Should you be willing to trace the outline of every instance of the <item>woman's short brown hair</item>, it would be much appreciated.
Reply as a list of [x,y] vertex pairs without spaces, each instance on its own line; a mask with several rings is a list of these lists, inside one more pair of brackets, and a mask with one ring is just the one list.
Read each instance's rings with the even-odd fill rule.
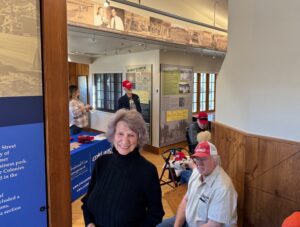
[[138,111],[134,110],[121,109],[116,112],[114,116],[110,121],[108,125],[108,129],[106,133],[106,136],[108,140],[112,143],[113,143],[115,133],[118,122],[122,121],[126,123],[131,130],[135,132],[138,136],[138,146],[140,150],[141,150],[146,142],[148,142],[148,136],[146,126],[146,124],[142,116]]

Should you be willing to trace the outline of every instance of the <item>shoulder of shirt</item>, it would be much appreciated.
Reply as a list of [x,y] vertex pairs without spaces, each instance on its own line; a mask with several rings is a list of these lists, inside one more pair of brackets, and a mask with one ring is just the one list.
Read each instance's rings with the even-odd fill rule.
[[156,169],[156,166],[152,163],[146,159],[146,158],[141,155],[140,154],[140,159],[141,161],[139,162],[141,166],[145,169],[151,170]]
[[231,179],[221,166],[220,167],[220,171],[217,177],[218,179],[217,184],[219,188],[224,188],[224,190],[226,190],[232,187],[234,188],[233,184]]

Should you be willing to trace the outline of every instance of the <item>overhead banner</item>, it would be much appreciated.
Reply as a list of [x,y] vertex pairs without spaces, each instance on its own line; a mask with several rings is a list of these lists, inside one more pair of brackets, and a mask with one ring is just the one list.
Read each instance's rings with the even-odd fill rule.
[[192,104],[193,84],[193,71],[192,67],[181,66],[165,65],[161,65],[161,96],[160,127],[160,147],[166,146],[172,144],[178,143],[186,140],[186,129],[191,121],[192,117],[192,112],[191,108]]
[[194,47],[198,47],[217,50],[220,51],[226,51],[227,47],[227,33],[214,30],[199,26],[199,29],[189,28],[187,25],[171,23],[172,22],[149,16],[149,13],[142,15],[121,8],[113,7],[106,7],[98,1],[90,0],[67,0],[67,18],[68,24],[82,27],[86,27],[99,30],[125,34],[149,39],[150,38],[167,42],[186,45]]
[[46,183],[45,174],[45,156],[44,133],[43,106],[41,53],[40,30],[40,10],[39,1],[31,0],[25,1],[2,1],[0,8],[1,15],[0,20],[1,25],[0,34],[1,45],[0,46],[0,104],[1,108],[0,115],[0,226],[37,226],[42,227],[47,225]]

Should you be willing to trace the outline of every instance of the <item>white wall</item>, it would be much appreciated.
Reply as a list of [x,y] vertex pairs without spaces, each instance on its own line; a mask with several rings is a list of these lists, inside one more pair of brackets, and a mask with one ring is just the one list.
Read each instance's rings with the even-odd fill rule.
[[[122,55],[108,56],[103,58],[99,58],[94,61],[90,66],[89,87],[89,92],[91,99],[91,103],[94,103],[93,96],[93,90],[92,92],[93,84],[92,75],[95,73],[123,73],[123,79],[125,75],[126,66],[131,65],[137,65],[152,64],[153,74],[152,114],[152,119],[155,123],[159,118],[159,93],[156,91],[159,91],[159,50],[153,50],[144,52]],[[97,111],[91,115],[91,128],[106,132],[107,128],[107,124],[109,120],[113,114],[111,113]],[[158,133],[152,133],[152,145],[158,147],[159,141],[159,137]],[[158,132],[159,128],[158,124],[152,123],[152,132]]]
[[299,11],[300,5],[300,1],[296,0],[283,1],[275,0],[245,0],[243,1],[229,1],[229,42],[228,51],[219,76],[217,86],[217,90],[216,121],[217,121],[249,133],[291,140],[300,141],[300,122],[299,118],[300,114],[300,51],[299,39],[300,33],[300,29],[299,25],[300,17]]
[[215,73],[220,71],[221,66],[224,59],[225,58],[221,57],[212,58],[212,56],[208,56],[204,55],[202,56],[199,54],[194,54],[182,52],[168,51],[161,51],[160,54],[160,63],[163,64],[179,65],[186,66],[192,66],[195,73],[196,72],[208,72]]

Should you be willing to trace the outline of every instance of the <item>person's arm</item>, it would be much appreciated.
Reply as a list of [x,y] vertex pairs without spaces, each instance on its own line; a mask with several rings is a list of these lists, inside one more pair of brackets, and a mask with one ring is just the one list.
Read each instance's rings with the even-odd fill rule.
[[136,99],[135,104],[138,112],[142,113],[141,105],[140,104],[140,100],[138,95],[136,95]]
[[176,215],[176,219],[174,225],[174,227],[182,227],[185,222],[186,218],[185,217],[185,212],[187,200],[187,195],[186,193],[182,200],[179,206],[178,207]]
[[147,201],[147,215],[144,221],[141,226],[144,227],[151,227],[155,226],[161,222],[164,215],[164,212],[162,204],[162,194],[160,185],[159,180],[158,173],[155,167],[154,166],[144,178],[148,180],[144,186],[144,190],[146,195]]

